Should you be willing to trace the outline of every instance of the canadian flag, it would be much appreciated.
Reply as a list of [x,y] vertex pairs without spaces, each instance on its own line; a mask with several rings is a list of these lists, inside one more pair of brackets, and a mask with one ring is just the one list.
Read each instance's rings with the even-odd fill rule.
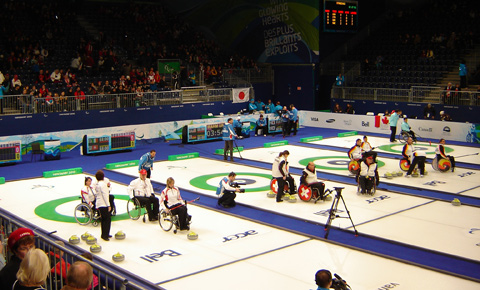
[[232,89],[233,93],[233,103],[237,103],[248,102],[249,100],[249,94],[250,88],[234,88]]

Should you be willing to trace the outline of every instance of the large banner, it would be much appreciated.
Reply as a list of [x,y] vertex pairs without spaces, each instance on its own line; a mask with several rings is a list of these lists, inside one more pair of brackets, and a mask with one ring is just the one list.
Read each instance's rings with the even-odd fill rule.
[[[354,115],[350,114],[330,113],[323,112],[301,111],[302,115],[304,119],[302,124],[306,126],[319,127],[325,127],[346,130],[367,132],[385,134],[390,134],[390,128],[388,124],[388,117],[380,116]],[[437,141],[441,138],[448,140],[476,143],[480,143],[480,124],[475,124],[417,119],[409,119],[408,121],[412,130],[422,137],[427,139],[431,139]],[[397,125],[397,135],[400,131],[400,126],[403,119],[400,119]]]
[[188,22],[195,24],[215,35],[218,41],[224,45],[251,57],[260,62],[275,63],[312,63],[318,57],[319,45],[319,1],[310,1],[296,0],[292,1],[282,0],[266,0],[252,1],[244,0],[236,1],[211,0],[202,2],[196,1],[183,3],[192,7],[182,7],[190,11],[187,17]]

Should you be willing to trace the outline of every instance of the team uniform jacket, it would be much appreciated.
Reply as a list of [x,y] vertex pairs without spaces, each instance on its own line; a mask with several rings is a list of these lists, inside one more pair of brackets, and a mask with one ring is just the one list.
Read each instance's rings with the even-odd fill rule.
[[448,159],[448,157],[445,153],[444,146],[441,144],[439,144],[435,150],[435,153],[439,155],[441,155],[442,158],[444,158]]
[[154,192],[150,179],[146,178],[143,181],[140,177],[130,182],[129,186],[127,187],[127,191],[130,197],[136,197],[134,196],[141,197],[150,197]]
[[282,173],[280,171],[279,167],[281,160],[281,158],[280,157],[276,157],[272,165],[272,177],[274,178],[278,178],[283,177]]
[[224,177],[220,182],[218,187],[217,188],[216,194],[220,197],[222,197],[225,191],[229,191],[234,192],[236,191],[236,188],[232,186],[232,182],[226,177]]
[[228,123],[225,123],[223,128],[222,131],[222,139],[226,141],[230,140],[234,140],[236,135],[234,130],[233,125],[227,122]]
[[370,177],[374,177],[374,176],[378,179],[377,163],[373,163],[369,165],[365,162],[367,161],[362,161],[360,165],[359,177],[360,176]]
[[95,202],[95,197],[96,195],[94,191],[93,187],[85,185],[81,190],[81,195],[83,200],[87,203],[91,205],[93,205]]
[[303,184],[310,184],[318,182],[317,177],[316,170],[315,168],[313,172],[306,168],[305,168],[300,179],[300,183]]
[[350,159],[354,159],[354,160],[363,158],[362,157],[362,148],[359,146],[355,145],[348,151],[348,155]]
[[108,207],[110,206],[109,197],[109,188],[106,183],[105,180],[100,180],[96,185],[95,190],[97,194],[96,205],[97,208],[104,207]]
[[184,202],[180,194],[178,187],[175,187],[171,188],[167,187],[162,191],[161,196],[162,200],[165,205],[169,208],[170,208],[175,205],[180,203],[183,204]]
[[139,172],[141,169],[149,169],[153,168],[153,162],[155,158],[152,158],[150,154],[150,152],[148,152],[141,156],[139,163],[139,169],[138,167]]
[[412,162],[415,155],[415,149],[413,145],[405,144],[402,151],[402,155],[406,158],[411,162]]

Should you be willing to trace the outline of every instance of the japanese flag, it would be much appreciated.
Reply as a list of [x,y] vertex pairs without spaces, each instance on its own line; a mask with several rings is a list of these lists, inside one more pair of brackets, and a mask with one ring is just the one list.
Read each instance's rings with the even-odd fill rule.
[[249,92],[250,88],[234,88],[232,89],[233,93],[233,103],[237,103],[248,102],[249,100]]

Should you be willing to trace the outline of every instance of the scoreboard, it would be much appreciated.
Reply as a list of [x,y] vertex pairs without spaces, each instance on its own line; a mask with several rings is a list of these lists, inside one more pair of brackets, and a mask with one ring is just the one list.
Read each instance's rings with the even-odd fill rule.
[[21,141],[11,141],[7,142],[0,142],[0,164],[14,162],[20,162],[22,157],[21,150]]
[[108,152],[112,151],[125,150],[130,150],[135,148],[135,132],[125,132],[121,133],[115,133],[110,135],[98,136],[89,136],[85,135],[83,142],[83,154],[92,154]]
[[220,121],[216,123],[200,124],[185,125],[182,131],[182,143],[187,143],[208,141],[215,140],[222,140],[222,130],[225,123]]
[[349,1],[344,1],[324,0],[324,32],[356,32],[358,29],[358,1],[351,0]]

